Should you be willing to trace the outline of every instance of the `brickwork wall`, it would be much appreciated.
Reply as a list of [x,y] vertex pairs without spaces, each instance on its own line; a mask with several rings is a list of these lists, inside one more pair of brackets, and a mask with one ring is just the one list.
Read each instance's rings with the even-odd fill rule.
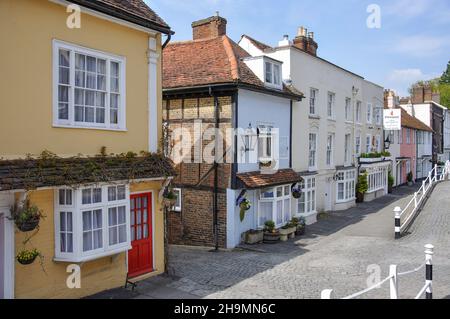
[[[169,243],[174,244],[200,246],[214,246],[213,218],[214,176],[213,164],[205,162],[199,163],[188,163],[184,162],[176,167],[178,175],[174,181],[174,185],[182,189],[182,212],[169,212],[168,225]],[[202,97],[200,98],[178,99],[167,100],[163,103],[164,111],[164,118],[169,125],[169,130],[172,131],[177,128],[186,129],[194,138],[194,121],[202,119],[202,132],[209,128],[215,128],[215,118],[214,97]],[[219,190],[218,195],[218,233],[220,247],[226,247],[226,189],[230,187],[231,179],[231,163],[219,164],[218,171]],[[219,107],[220,130],[224,138],[222,154],[231,146],[231,142],[226,139],[226,130],[232,127],[232,101],[231,96],[218,97]],[[210,148],[215,139],[210,136],[204,136],[202,143],[202,151],[214,157],[214,152]],[[194,158],[194,146],[191,146],[191,155],[183,154],[183,159]],[[183,144],[190,145],[191,141],[184,136],[174,142],[182,140]]]

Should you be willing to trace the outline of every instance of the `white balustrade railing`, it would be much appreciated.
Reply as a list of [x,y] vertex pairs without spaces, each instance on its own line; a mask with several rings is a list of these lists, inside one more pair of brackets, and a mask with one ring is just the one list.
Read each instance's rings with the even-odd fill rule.
[[[419,267],[413,270],[400,273],[398,271],[397,265],[391,265],[389,271],[389,276],[382,280],[376,284],[365,289],[348,296],[340,299],[354,299],[382,286],[384,284],[389,281],[390,285],[390,299],[399,299],[399,285],[398,285],[400,277],[412,274],[417,272],[426,267],[425,278],[425,284],[421,290],[414,299],[420,299],[426,292],[426,299],[432,299],[432,276],[433,270],[432,261],[432,257],[434,253],[434,246],[429,244],[425,246],[425,263]],[[324,289],[321,294],[321,299],[332,299],[333,289]]]
[[404,209],[397,207],[394,209],[395,221],[395,238],[398,239],[414,218],[417,214],[423,202],[432,189],[434,184],[445,180],[449,177],[450,173],[450,161],[447,161],[444,166],[435,165],[433,169],[429,173],[427,178],[423,181],[422,180],[422,185],[417,192],[415,192],[412,198],[409,202]]

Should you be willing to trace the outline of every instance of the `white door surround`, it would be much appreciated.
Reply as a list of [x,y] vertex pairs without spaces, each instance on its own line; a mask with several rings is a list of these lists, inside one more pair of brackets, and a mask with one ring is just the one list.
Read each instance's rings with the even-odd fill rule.
[[0,272],[3,272],[0,276],[0,299],[14,299],[14,269],[15,263],[14,230],[14,223],[7,218],[10,214],[10,207],[13,201],[13,194],[0,194],[0,245],[3,245],[0,248]]

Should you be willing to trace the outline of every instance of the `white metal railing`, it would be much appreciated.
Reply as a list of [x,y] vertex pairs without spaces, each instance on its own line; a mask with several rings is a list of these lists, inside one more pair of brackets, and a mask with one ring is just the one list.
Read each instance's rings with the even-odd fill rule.
[[444,166],[435,165],[433,169],[429,172],[428,176],[422,183],[422,185],[418,191],[414,193],[413,197],[403,210],[399,207],[394,208],[395,220],[395,238],[400,238],[402,233],[409,224],[417,214],[422,203],[428,194],[432,189],[434,184],[443,181],[449,177],[450,173],[450,161],[447,161]]
[[[399,278],[410,274],[415,273],[426,267],[425,280],[425,284],[415,298],[415,299],[419,299],[426,292],[426,299],[432,299],[432,257],[434,253],[434,246],[429,244],[425,246],[425,263],[419,267],[413,270],[399,273],[396,265],[390,265],[389,276],[382,280],[378,283],[365,289],[348,296],[340,299],[354,299],[367,293],[377,288],[379,288],[384,284],[389,281],[390,283],[390,299],[399,299],[399,291],[398,286]],[[332,299],[333,289],[326,289],[321,292],[321,299]]]

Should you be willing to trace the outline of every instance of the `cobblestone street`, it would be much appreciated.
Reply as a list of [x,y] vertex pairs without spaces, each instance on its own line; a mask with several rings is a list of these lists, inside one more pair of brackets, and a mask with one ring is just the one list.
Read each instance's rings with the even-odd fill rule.
[[[349,210],[326,215],[316,224],[309,227],[307,235],[290,242],[274,245],[261,245],[236,249],[232,251],[210,252],[211,249],[173,246],[170,250],[170,269],[169,276],[161,276],[140,283],[134,293],[129,292],[128,297],[133,298],[319,298],[323,289],[334,289],[334,298],[341,298],[366,288],[368,275],[367,266],[374,264],[379,265],[382,271],[380,279],[387,278],[390,264],[397,264],[400,272],[414,269],[424,263],[424,245],[430,243],[435,246],[434,267],[435,271],[434,284],[434,298],[447,298],[450,294],[450,217],[448,213],[450,205],[450,182],[445,182],[437,185],[430,199],[406,236],[399,240],[394,240],[394,227],[393,210],[395,206],[404,207],[415,188],[402,187],[392,194]],[[399,290],[400,298],[414,298],[424,284],[424,269],[419,272],[399,278]],[[367,294],[362,298],[389,298],[389,283]],[[123,297],[123,290],[97,296],[105,298]]]

